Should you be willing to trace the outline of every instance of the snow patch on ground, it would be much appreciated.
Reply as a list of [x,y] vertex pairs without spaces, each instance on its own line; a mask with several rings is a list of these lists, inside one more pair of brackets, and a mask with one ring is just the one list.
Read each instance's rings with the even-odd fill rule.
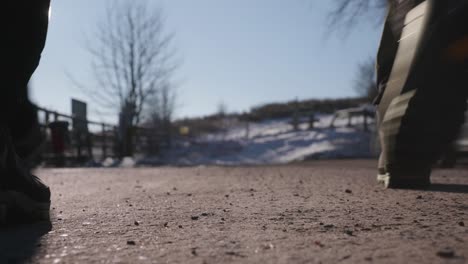
[[247,125],[239,125],[229,128],[225,132],[206,135],[196,139],[175,142],[174,147],[162,157],[145,158],[139,161],[140,165],[162,164],[177,165],[186,165],[190,166],[207,164],[212,165],[239,165],[280,164],[313,159],[364,158],[368,158],[375,155],[371,149],[375,139],[372,125],[367,133],[363,128],[363,118],[353,118],[353,126],[347,126],[348,120],[336,120],[333,127],[329,127],[334,115],[318,115],[314,128],[309,130],[307,122],[302,123],[298,131],[293,130],[289,119],[278,119],[249,124],[247,132]]

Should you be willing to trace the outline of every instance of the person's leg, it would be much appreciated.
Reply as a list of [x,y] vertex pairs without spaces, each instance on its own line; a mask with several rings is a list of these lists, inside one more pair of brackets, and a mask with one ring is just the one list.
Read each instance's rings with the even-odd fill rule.
[[450,40],[466,34],[458,31],[460,25],[466,25],[466,16],[454,17],[439,24],[421,23],[435,15],[430,11],[439,9],[429,7],[430,3],[426,2],[419,6],[415,12],[424,11],[421,16],[413,20],[404,29],[404,34],[409,36],[401,39],[399,48],[388,84],[378,108],[382,118],[379,126],[382,145],[383,156],[379,167],[383,167],[387,176],[384,182],[386,187],[395,188],[421,188],[430,186],[430,179],[431,169],[442,153],[456,137],[460,127],[463,123],[466,106],[466,83],[468,83],[463,65],[433,54],[442,54]]
[[48,22],[48,17],[50,0],[19,0],[11,4],[7,4],[10,15],[8,25],[5,29],[7,37],[7,49],[3,49],[8,61],[9,67],[8,73],[11,77],[9,86],[4,88],[5,92],[4,100],[8,109],[8,116],[6,117],[17,152],[22,158],[26,158],[40,145],[41,139],[41,135],[37,119],[37,114],[36,107],[30,102],[28,94],[28,83],[31,76],[39,63],[40,57],[45,44]]
[[0,19],[0,25],[2,38],[0,52],[2,53],[0,86],[2,86],[0,100],[0,222],[7,220],[15,222],[29,222],[48,218],[50,203],[50,190],[38,178],[30,174],[17,154],[14,143],[29,136],[37,123],[35,108],[30,102],[28,96],[27,85],[34,71],[39,64],[40,56],[45,44],[50,0],[18,0],[14,1],[8,1],[2,5],[4,12]]
[[2,92],[7,96],[3,97],[9,105],[26,105],[29,103],[27,85],[31,76],[39,64],[40,56],[45,45],[48,23],[48,19],[50,0],[14,0],[1,5],[4,9],[2,16],[2,51],[2,63],[8,63],[4,71],[8,78],[14,85],[16,89],[3,89]]

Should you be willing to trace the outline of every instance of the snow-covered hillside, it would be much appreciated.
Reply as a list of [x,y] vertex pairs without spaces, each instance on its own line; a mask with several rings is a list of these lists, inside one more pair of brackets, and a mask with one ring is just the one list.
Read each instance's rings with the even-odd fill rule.
[[307,120],[302,123],[298,131],[294,131],[290,123],[290,119],[270,120],[257,123],[243,124],[232,126],[222,133],[210,134],[194,140],[176,142],[174,147],[163,158],[145,159],[141,160],[139,164],[151,164],[157,163],[177,165],[196,165],[207,164],[228,165],[251,164],[279,164],[312,159],[353,158],[364,158],[373,157],[372,148],[375,138],[372,124],[369,132],[363,131],[363,117],[357,117],[353,119],[353,125],[348,128],[346,119],[336,120],[334,129],[330,127],[333,115],[319,115],[313,129],[309,130]]

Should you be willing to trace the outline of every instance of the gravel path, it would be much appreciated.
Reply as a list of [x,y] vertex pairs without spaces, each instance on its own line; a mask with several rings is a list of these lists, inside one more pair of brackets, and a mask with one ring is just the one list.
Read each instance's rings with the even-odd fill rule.
[[45,169],[37,172],[53,189],[52,225],[40,224],[0,230],[0,263],[30,262],[35,263],[365,263],[468,263],[468,173],[467,169],[437,170],[433,176],[434,187],[428,191],[385,190],[375,185],[375,161],[327,161],[284,166],[245,167],[146,168],[140,169]]

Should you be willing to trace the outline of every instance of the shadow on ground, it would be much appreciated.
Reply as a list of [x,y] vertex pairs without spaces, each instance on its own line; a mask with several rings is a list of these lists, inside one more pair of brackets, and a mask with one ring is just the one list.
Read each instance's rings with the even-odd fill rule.
[[31,259],[41,246],[40,239],[51,230],[52,226],[51,222],[43,222],[34,224],[11,227],[0,228],[0,263],[4,263],[8,264],[13,263],[20,263],[27,262]]
[[468,194],[468,185],[462,184],[432,184],[430,188],[426,191],[444,192],[449,193],[464,193]]

